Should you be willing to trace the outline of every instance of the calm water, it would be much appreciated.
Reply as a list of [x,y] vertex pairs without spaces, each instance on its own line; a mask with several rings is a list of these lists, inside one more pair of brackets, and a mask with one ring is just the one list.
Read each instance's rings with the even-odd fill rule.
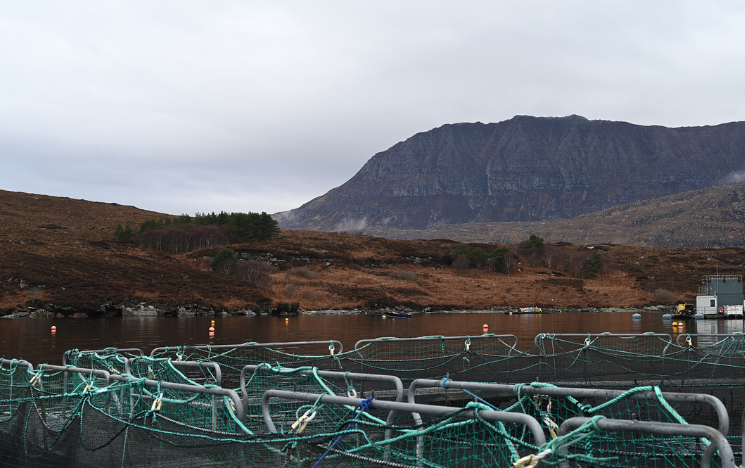
[[[669,320],[663,321],[660,313],[642,313],[642,320],[632,320],[632,313],[571,313],[536,315],[509,315],[490,313],[439,314],[418,315],[411,319],[386,319],[370,315],[306,315],[288,318],[264,316],[256,317],[214,317],[216,332],[214,338],[210,338],[208,331],[212,318],[161,318],[0,320],[0,356],[7,358],[22,358],[36,365],[40,363],[61,364],[62,354],[69,349],[101,349],[106,347],[139,348],[148,353],[155,347],[189,344],[236,344],[250,341],[271,342],[322,340],[336,339],[342,342],[347,351],[360,339],[383,337],[411,337],[431,335],[457,336],[482,334],[482,324],[487,323],[492,334],[515,334],[519,339],[521,348],[532,347],[533,338],[539,333],[640,333],[645,332],[670,333],[674,338],[680,331],[674,331]],[[722,333],[743,332],[743,320],[717,320],[695,321],[690,320],[684,333]],[[58,328],[54,336],[50,331],[52,324]]]

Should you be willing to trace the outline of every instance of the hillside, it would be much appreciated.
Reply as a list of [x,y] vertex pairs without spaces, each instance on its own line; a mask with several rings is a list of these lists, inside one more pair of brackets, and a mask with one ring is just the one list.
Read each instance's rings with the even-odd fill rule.
[[542,222],[486,223],[457,224],[434,227],[424,230],[401,230],[371,227],[364,230],[365,234],[401,239],[433,239],[444,238],[467,242],[515,243],[524,240],[526,232],[540,235],[550,242],[567,242],[577,244],[609,243],[622,245],[673,248],[745,247],[745,185],[727,185],[708,188],[614,207],[569,219],[560,219]]
[[552,118],[519,116],[499,123],[467,123],[447,125],[417,134],[374,156],[346,183],[296,209],[274,215],[283,229],[307,229],[331,231],[362,231],[369,228],[428,229],[445,225],[479,222],[545,221],[579,216],[615,206],[735,182],[745,168],[745,121],[712,126],[675,128],[586,119],[579,116]]
[[[269,286],[262,289],[233,276],[212,272],[205,264],[205,257],[215,256],[217,249],[207,249],[183,255],[156,254],[114,242],[112,233],[117,222],[135,224],[162,215],[133,207],[12,192],[0,191],[0,314],[41,310],[46,314],[90,316],[122,314],[122,310],[154,306],[161,313],[175,314],[248,313],[271,311],[295,302],[301,309],[379,309],[386,306],[403,305],[414,309],[515,307],[535,304],[546,307],[634,307],[693,298],[702,275],[716,272],[742,274],[745,255],[743,249],[664,249],[610,245],[572,245],[561,243],[549,245],[545,256],[530,256],[518,250],[510,275],[472,268],[460,276],[451,266],[450,253],[457,242],[446,240],[407,241],[337,233],[297,231],[284,231],[273,239],[232,246],[245,259],[263,259],[275,265]],[[563,273],[563,266],[569,259],[572,273],[597,251],[603,259],[599,278],[583,279]],[[490,252],[495,244],[473,244]]]

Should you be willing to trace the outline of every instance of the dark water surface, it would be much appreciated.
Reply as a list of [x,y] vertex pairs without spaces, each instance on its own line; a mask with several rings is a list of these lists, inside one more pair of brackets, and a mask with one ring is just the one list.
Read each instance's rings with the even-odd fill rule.
[[[675,338],[682,330],[674,330],[670,320],[663,321],[661,313],[643,312],[641,320],[633,320],[631,312],[611,313],[564,313],[537,315],[507,315],[500,313],[461,313],[416,315],[411,319],[385,319],[372,315],[303,315],[286,318],[266,316],[234,317],[214,317],[216,334],[211,339],[208,331],[212,318],[154,318],[88,319],[26,319],[0,320],[0,357],[24,359],[35,365],[40,363],[61,364],[63,352],[69,349],[100,349],[108,347],[140,348],[147,354],[156,347],[190,344],[237,344],[251,341],[272,342],[323,340],[335,339],[343,343],[345,350],[351,350],[359,339],[383,337],[410,337],[436,335],[453,336],[482,334],[482,324],[489,324],[489,333],[517,335],[520,348],[532,348],[534,337],[539,333],[641,333],[645,332],[668,333]],[[715,320],[697,321],[689,320],[681,333],[722,333],[743,332],[743,320]],[[54,325],[58,331],[53,335],[49,329]]]

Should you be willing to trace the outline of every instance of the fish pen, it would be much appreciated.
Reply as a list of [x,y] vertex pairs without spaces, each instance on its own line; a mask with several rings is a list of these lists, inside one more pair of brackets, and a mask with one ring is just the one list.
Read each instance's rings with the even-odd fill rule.
[[3,466],[295,466],[396,466],[400,467],[495,466],[627,466],[733,467],[742,462],[743,402],[743,334],[714,336],[647,334],[602,334],[538,334],[531,349],[520,349],[513,335],[364,339],[347,352],[339,342],[255,343],[216,346],[160,348],[146,357],[140,350],[73,350],[65,354],[66,366],[39,365],[37,369],[25,361],[3,360],[0,369],[0,462]]

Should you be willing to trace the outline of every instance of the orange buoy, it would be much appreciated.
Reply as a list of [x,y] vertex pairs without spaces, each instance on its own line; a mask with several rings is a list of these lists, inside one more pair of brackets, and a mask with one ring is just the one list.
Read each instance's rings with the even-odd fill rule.
[[488,324],[484,324],[483,327],[482,326],[484,332],[488,331]]
[[215,332],[215,328],[214,327],[210,327],[209,330],[210,333],[214,333]]
[[56,326],[51,326],[51,331],[52,333],[56,333]]

